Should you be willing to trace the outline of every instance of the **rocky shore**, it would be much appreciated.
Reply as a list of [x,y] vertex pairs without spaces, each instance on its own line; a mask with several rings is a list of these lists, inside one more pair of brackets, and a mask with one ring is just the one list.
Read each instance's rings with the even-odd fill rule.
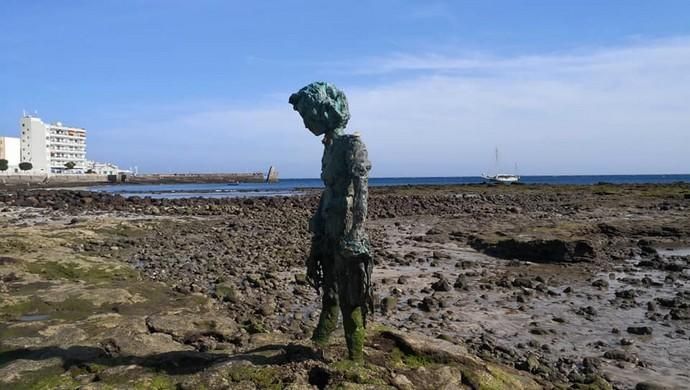
[[255,388],[369,386],[363,388],[549,388],[618,389],[688,388],[690,353],[690,185],[620,185],[589,186],[457,186],[378,188],[371,189],[368,227],[376,257],[375,277],[379,311],[367,345],[367,366],[347,367],[339,360],[344,352],[342,340],[335,340],[329,351],[315,351],[307,340],[317,318],[317,294],[305,282],[303,263],[310,242],[306,224],[318,201],[317,193],[291,197],[232,199],[154,199],[65,190],[23,190],[0,192],[0,386],[35,388],[48,379],[66,388],[150,387],[167,388]]

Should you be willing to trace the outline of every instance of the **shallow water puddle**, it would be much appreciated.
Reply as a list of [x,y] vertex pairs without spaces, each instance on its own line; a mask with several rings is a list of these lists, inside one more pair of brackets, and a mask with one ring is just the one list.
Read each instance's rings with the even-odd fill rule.
[[42,321],[50,319],[50,315],[44,314],[31,314],[29,315],[24,315],[20,317],[19,316],[19,321],[23,322],[27,322]]

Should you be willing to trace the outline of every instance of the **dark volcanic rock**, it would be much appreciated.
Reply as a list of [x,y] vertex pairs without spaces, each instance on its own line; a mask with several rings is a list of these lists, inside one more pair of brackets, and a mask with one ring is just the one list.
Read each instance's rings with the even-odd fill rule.
[[671,390],[670,388],[665,386],[653,383],[647,382],[640,382],[635,386],[635,390]]
[[506,259],[516,259],[537,262],[567,262],[590,261],[594,259],[596,255],[594,248],[590,242],[584,240],[568,241],[557,239],[537,239],[524,241],[511,238],[494,242],[489,242],[478,237],[474,237],[470,239],[469,243],[474,249],[491,256]]
[[670,313],[671,318],[674,320],[690,320],[690,307],[686,307],[684,308],[680,308],[672,309]]
[[638,294],[637,290],[631,289],[627,289],[629,290],[620,290],[615,292],[616,297],[624,299],[634,299]]
[[651,335],[653,331],[654,330],[650,327],[642,326],[632,326],[627,328],[627,332],[632,334],[639,335]]
[[451,291],[453,290],[453,286],[444,278],[442,278],[435,282],[431,286],[434,291],[447,292]]
[[628,362],[635,363],[639,360],[636,356],[629,352],[621,350],[611,350],[604,353],[604,357],[608,359]]
[[598,279],[592,282],[592,286],[599,288],[608,288],[609,286],[609,282],[603,279]]
[[459,275],[453,286],[454,288],[461,289],[467,288],[469,286],[467,278],[463,275]]

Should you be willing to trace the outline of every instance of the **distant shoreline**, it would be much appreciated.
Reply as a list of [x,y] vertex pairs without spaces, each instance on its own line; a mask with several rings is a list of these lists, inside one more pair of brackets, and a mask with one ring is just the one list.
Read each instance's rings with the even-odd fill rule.
[[[149,194],[188,193],[192,196],[223,193],[250,193],[257,192],[266,193],[277,192],[281,193],[323,188],[323,182],[317,178],[291,178],[281,179],[275,183],[266,183],[262,173],[248,174],[159,174],[131,176],[124,182],[109,182],[104,179],[92,182],[77,181],[73,182],[60,180],[62,177],[52,176],[47,182],[17,183],[6,182],[0,175],[0,190],[43,188],[57,189],[62,188],[73,188],[114,193],[129,193],[133,196],[145,196]],[[658,175],[568,175],[546,176],[522,176],[520,183],[512,184],[517,186],[566,185],[585,185],[608,184],[614,185],[635,184],[690,184],[690,174],[662,174]],[[374,187],[446,186],[459,185],[486,185],[485,180],[478,176],[466,176],[462,177],[395,177],[391,178],[375,177],[369,179],[369,186]]]

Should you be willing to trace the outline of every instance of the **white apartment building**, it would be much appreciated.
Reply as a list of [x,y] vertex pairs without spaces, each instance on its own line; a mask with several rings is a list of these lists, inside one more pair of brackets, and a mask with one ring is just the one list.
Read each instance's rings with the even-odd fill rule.
[[[40,173],[84,173],[86,169],[86,129],[66,126],[59,122],[52,124],[45,123],[39,118],[26,115],[21,118],[21,162],[30,162],[33,166],[33,172]],[[67,169],[65,165],[70,162],[74,163],[74,169]]]
[[8,160],[8,165],[10,169],[8,171],[18,167],[20,160],[20,139],[13,137],[0,137],[0,159]]

